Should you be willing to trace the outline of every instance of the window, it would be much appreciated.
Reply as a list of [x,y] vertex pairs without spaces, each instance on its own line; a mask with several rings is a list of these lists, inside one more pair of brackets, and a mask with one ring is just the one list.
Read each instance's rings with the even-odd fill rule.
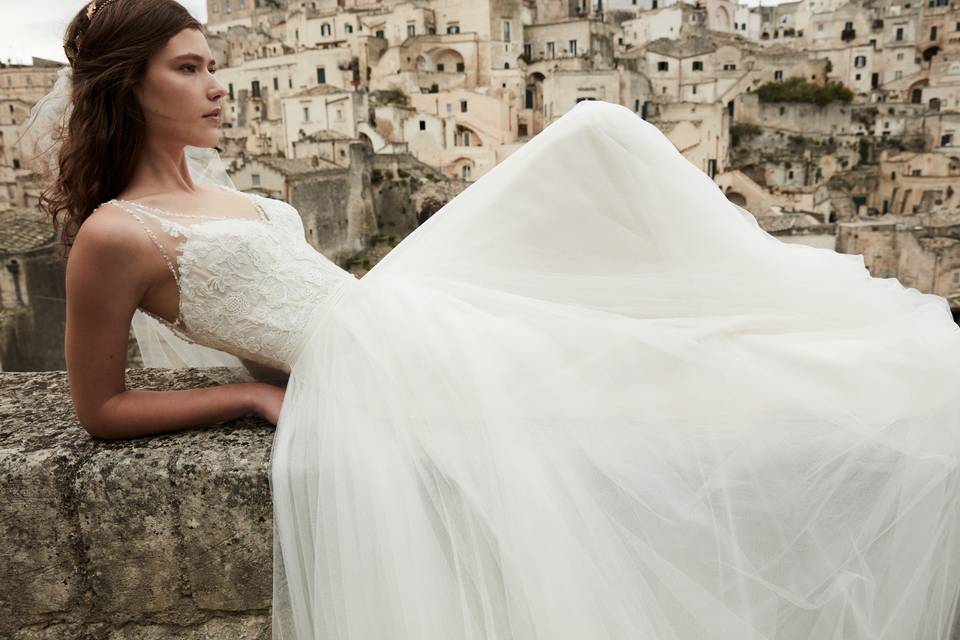
[[330,24],[325,22],[321,26],[321,36],[330,36],[332,31],[331,28]]
[[260,97],[260,84],[258,80],[253,80],[251,83],[251,91],[252,97]]
[[289,77],[288,80],[288,88],[293,88],[292,79],[292,77]]
[[279,81],[278,77],[274,77],[273,80],[273,87],[274,91],[279,90]]
[[952,133],[948,133],[941,136],[940,146],[952,146],[953,135]]
[[896,30],[895,40],[898,41],[902,41],[903,39],[904,31],[902,27],[898,27]]
[[456,71],[459,72],[464,72],[465,70],[465,63],[461,62],[457,62],[459,63],[456,63]]
[[503,40],[505,42],[511,42],[511,22],[506,20],[502,22],[502,26]]
[[326,84],[325,71],[325,67],[317,67],[317,82],[320,84]]
[[445,70],[445,66],[444,63],[437,63],[436,68],[436,69],[438,72],[442,72]]
[[254,186],[260,186],[261,184],[261,178],[260,174],[251,174],[251,184]]
[[304,106],[306,107],[303,107],[303,118],[304,122],[310,122],[310,118],[309,107]]
[[344,27],[346,33],[353,33],[353,25],[349,24],[345,24]]
[[954,287],[960,287],[960,270],[958,270],[953,272],[952,277],[952,282]]
[[721,66],[723,70],[736,70],[736,65],[733,63],[725,63]]
[[903,52],[899,52],[896,57],[896,58],[898,61],[902,61],[904,59],[904,55]]
[[230,99],[233,100],[234,98],[234,87],[233,83],[228,83],[228,94]]
[[446,105],[446,109],[447,113],[451,113],[452,111],[452,107],[453,107],[452,103],[447,103]]
[[384,38],[384,30],[380,29],[375,31],[375,37],[380,38]]
[[462,136],[462,146],[467,146],[467,147],[471,146],[470,143],[470,132],[468,131],[463,131]]
[[245,0],[237,0],[238,9],[244,9],[245,7]]
[[571,56],[577,56],[577,40],[573,39],[568,41],[568,48]]
[[467,101],[465,100],[461,100],[460,103],[460,112],[467,112]]
[[419,130],[424,131],[422,130],[426,130],[426,121],[424,120],[419,120]]
[[532,45],[526,42],[523,46],[523,53],[525,57],[529,60],[532,58]]
[[854,67],[861,68],[866,65],[866,57],[861,55],[855,57]]
[[911,176],[916,177],[920,176],[921,174],[921,170],[919,169],[913,169],[911,172]]
[[550,41],[546,43],[547,45],[547,57],[551,59],[555,57],[555,43],[552,41]]
[[453,24],[448,25],[447,29],[447,33],[450,34],[456,34],[460,33],[460,29],[458,24],[455,23]]
[[929,38],[931,40],[936,40],[937,36],[938,28],[937,26],[932,26],[930,27]]
[[783,71],[781,70],[775,70],[774,73],[774,80],[777,81],[782,80],[783,76]]
[[415,36],[416,34],[415,24],[407,24],[407,36],[410,37]]
[[219,13],[219,3],[214,1],[211,5],[211,9],[212,13]]
[[657,64],[657,70],[660,71],[666,71],[669,69],[668,62],[666,61],[658,61]]
[[224,7],[225,13],[229,14],[232,13],[231,2],[231,0],[224,0]]
[[462,178],[465,180],[470,178],[471,173],[470,166],[468,165],[463,165],[461,171]]
[[703,62],[698,60],[696,60],[692,62],[692,70],[695,71],[702,71],[703,69]]
[[894,80],[898,80],[902,78],[902,70],[896,70],[894,73]]

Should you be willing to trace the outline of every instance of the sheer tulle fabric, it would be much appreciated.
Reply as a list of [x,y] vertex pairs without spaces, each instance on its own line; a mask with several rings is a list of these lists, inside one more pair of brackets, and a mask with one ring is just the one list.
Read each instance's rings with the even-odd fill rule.
[[294,364],[272,451],[275,546],[274,638],[328,640],[668,640],[931,639],[948,637],[960,580],[956,550],[960,508],[960,334],[943,299],[868,275],[861,257],[777,241],[734,205],[653,126],[617,104],[584,101],[451,201],[359,280],[320,306]]

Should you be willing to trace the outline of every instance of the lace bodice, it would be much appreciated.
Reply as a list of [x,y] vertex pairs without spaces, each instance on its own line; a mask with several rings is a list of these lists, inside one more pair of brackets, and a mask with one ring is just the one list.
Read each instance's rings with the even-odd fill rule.
[[196,215],[166,211],[131,201],[114,199],[108,202],[131,214],[144,228],[165,260],[179,291],[179,316],[172,322],[141,309],[168,327],[181,338],[290,372],[290,360],[309,325],[308,321],[315,308],[355,276],[341,268],[307,243],[301,218],[293,207],[282,201],[223,187],[226,191],[250,199],[259,214],[257,218]]

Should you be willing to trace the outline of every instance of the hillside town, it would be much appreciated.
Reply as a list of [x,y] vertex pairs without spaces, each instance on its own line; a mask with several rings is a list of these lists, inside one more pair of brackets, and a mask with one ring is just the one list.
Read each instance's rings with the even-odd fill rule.
[[[805,0],[750,7],[726,0],[207,0],[206,36],[218,64],[217,77],[229,92],[223,101],[220,154],[237,188],[288,201],[300,212],[309,243],[332,259],[360,275],[441,207],[582,100],[602,100],[623,105],[659,128],[688,160],[713,179],[730,201],[752,212],[762,228],[782,240],[862,255],[871,274],[944,297],[960,318],[960,2],[956,0]],[[44,185],[18,142],[32,105],[50,90],[63,63],[34,57],[31,64],[0,64],[0,370],[63,369],[64,265],[56,253],[54,228],[36,206]]]

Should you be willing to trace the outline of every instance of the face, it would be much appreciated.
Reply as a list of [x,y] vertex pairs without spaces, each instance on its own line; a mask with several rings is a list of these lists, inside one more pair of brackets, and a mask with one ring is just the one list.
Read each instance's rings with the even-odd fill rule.
[[149,137],[180,144],[201,147],[214,147],[219,139],[220,115],[210,116],[213,111],[219,113],[220,101],[227,91],[213,75],[216,69],[212,54],[202,33],[198,30],[187,28],[172,37],[165,46],[151,57],[142,86],[137,89],[137,96],[144,112]]

